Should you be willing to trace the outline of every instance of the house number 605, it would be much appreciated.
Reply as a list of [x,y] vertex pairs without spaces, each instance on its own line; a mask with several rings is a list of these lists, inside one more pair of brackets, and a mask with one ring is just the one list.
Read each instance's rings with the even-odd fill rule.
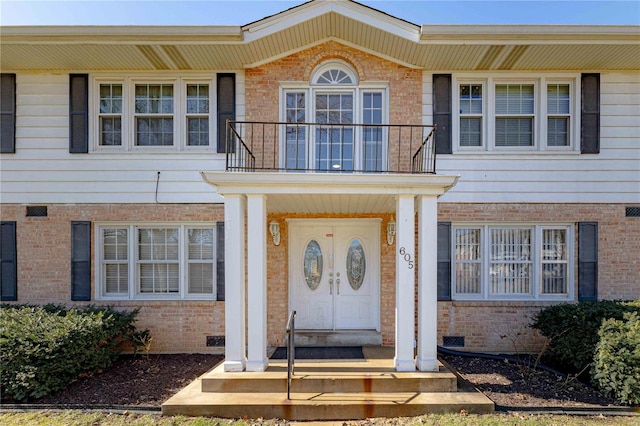
[[405,247],[400,247],[399,252],[399,253],[403,258],[405,262],[407,262],[409,270],[414,268],[414,262],[412,259],[412,255],[409,253],[407,253]]

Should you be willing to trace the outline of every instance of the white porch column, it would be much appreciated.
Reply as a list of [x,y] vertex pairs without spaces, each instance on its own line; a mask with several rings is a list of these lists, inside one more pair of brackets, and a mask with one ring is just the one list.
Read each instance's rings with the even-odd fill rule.
[[245,347],[246,343],[245,332],[245,237],[244,233],[245,209],[245,202],[244,195],[238,194],[224,195],[225,245],[225,352],[224,371],[241,371],[245,370],[246,356]]
[[266,196],[262,194],[248,194],[247,199],[247,243],[248,247],[247,256],[248,268],[247,272],[248,282],[248,356],[246,367],[247,371],[265,371],[268,365],[267,350],[267,259]]
[[418,340],[417,368],[421,371],[438,371],[439,365],[437,358],[437,197],[424,195],[418,198],[419,219],[418,230],[419,257],[418,262]]
[[396,209],[397,226],[396,239],[396,296],[395,351],[394,364],[397,371],[415,371],[414,357],[415,311],[415,222],[414,195],[398,195]]

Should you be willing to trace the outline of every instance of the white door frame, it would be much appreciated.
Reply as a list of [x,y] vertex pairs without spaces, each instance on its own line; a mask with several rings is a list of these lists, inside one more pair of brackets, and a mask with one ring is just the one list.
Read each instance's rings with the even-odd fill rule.
[[367,258],[367,268],[371,268],[377,275],[377,279],[372,280],[372,301],[373,305],[372,310],[375,314],[373,325],[376,331],[380,332],[381,326],[380,300],[381,296],[381,266],[380,227],[382,222],[381,218],[326,219],[303,219],[291,218],[285,220],[288,227],[289,243],[288,266],[288,307],[292,306],[293,291],[292,289],[293,283],[291,279],[294,273],[293,270],[294,266],[291,261],[291,249],[293,241],[291,237],[293,235],[292,228],[299,227],[318,226],[342,227],[366,224],[371,225],[375,224],[376,233],[373,238],[374,243],[370,249],[373,255]]

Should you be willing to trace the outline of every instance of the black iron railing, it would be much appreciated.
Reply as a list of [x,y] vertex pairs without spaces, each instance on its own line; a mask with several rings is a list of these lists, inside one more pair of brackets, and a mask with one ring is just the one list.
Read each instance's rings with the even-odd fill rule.
[[290,393],[292,378],[294,374],[295,348],[295,323],[296,311],[294,310],[290,312],[290,313],[286,327],[286,334],[287,356],[287,399],[290,400]]
[[423,125],[390,125],[263,122],[228,121],[226,136],[226,170],[242,172],[266,171],[354,173],[407,173],[418,174],[427,173],[434,174],[436,158],[435,147],[435,126]]

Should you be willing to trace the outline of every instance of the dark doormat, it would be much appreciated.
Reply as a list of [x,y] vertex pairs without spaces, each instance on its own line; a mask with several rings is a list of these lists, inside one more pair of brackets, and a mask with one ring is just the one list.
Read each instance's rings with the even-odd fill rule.
[[[364,359],[364,355],[361,346],[347,346],[343,347],[295,347],[295,359]],[[287,359],[287,351],[286,347],[278,347],[270,358],[273,359]]]

